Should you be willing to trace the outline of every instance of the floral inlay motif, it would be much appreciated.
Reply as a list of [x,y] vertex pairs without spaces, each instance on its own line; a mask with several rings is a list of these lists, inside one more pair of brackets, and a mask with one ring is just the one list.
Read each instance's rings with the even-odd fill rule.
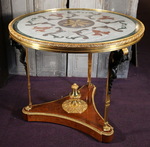
[[60,26],[72,28],[83,28],[91,26],[95,25],[94,24],[94,22],[90,20],[84,19],[67,19],[63,20],[58,22],[58,23]]
[[88,42],[95,42],[111,40],[123,37],[128,35],[134,33],[136,24],[131,20],[127,17],[116,14],[104,12],[98,12],[90,10],[62,10],[58,11],[48,11],[43,13],[39,13],[22,18],[16,25],[17,30],[23,34],[30,37],[38,39],[40,39],[48,41],[65,42],[69,43],[70,42],[76,43],[77,42]]
[[45,32],[45,30],[52,28],[50,27],[39,27],[35,26],[33,29],[37,30],[35,31]]
[[102,36],[104,34],[109,34],[111,32],[107,31],[107,32],[96,30],[91,30],[95,33],[92,35],[97,35]]
[[55,13],[57,14],[52,14],[48,16],[54,16],[58,17],[63,18],[63,14],[61,13]]

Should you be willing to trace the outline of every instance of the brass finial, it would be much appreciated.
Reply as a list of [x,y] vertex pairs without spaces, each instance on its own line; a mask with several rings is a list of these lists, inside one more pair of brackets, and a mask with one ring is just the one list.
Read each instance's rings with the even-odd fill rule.
[[80,91],[78,89],[79,87],[75,82],[71,87],[73,91],[72,92],[70,95],[70,98],[80,98],[81,96]]
[[80,91],[78,90],[79,86],[75,83],[71,86],[72,90],[72,93],[69,95],[70,97],[71,98],[63,102],[62,106],[63,110],[67,112],[68,113],[82,113],[86,110],[88,106],[86,102],[85,101],[80,99],[81,97]]

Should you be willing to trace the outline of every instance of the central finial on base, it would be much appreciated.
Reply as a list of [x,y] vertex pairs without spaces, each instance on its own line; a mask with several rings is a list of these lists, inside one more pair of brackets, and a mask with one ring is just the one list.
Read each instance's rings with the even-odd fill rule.
[[71,113],[82,113],[86,110],[88,106],[86,102],[80,99],[81,97],[80,91],[78,89],[79,87],[75,82],[71,87],[73,91],[72,92],[70,95],[70,99],[67,100],[63,102],[62,107],[66,112]]
[[71,87],[73,91],[72,92],[71,94],[70,92],[70,98],[77,99],[81,97],[80,91],[78,89],[79,87],[75,82]]

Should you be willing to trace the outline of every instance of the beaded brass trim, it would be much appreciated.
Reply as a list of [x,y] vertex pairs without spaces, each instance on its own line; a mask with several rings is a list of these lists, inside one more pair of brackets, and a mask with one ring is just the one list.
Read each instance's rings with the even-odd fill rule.
[[20,34],[15,31],[12,26],[18,20],[24,17],[29,15],[38,13],[43,12],[50,11],[54,11],[67,10],[65,9],[50,9],[48,10],[35,12],[20,16],[21,17],[18,17],[11,22],[10,21],[9,27],[10,37],[21,44],[31,48],[39,50],[43,50],[57,52],[61,52],[80,53],[101,52],[107,52],[116,50],[127,47],[139,41],[142,37],[144,33],[145,28],[142,22],[137,19],[127,15],[109,11],[105,10],[93,9],[85,9],[81,8],[83,9],[70,9],[73,10],[91,10],[101,12],[107,12],[117,14],[121,14],[119,15],[125,16],[131,19],[136,21],[137,23],[136,30],[138,31],[133,35],[120,39],[112,41],[95,43],[64,43],[58,42],[42,41],[37,39],[33,39]]
[[101,131],[93,127],[92,127],[89,125],[85,123],[83,123],[75,119],[72,119],[72,118],[60,115],[53,114],[51,113],[52,114],[44,113],[38,113],[26,111],[24,108],[22,110],[23,114],[32,115],[36,115],[51,116],[61,118],[69,120],[83,125],[93,130],[98,133],[98,134],[103,135],[109,136],[113,134],[114,132],[113,128],[111,127],[112,130],[109,132],[107,132]]

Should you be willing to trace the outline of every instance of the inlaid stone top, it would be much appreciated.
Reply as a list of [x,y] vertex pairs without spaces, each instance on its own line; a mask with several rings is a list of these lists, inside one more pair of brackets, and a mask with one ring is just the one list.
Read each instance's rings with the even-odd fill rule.
[[[27,39],[28,41],[33,43],[37,41],[41,44],[47,42],[47,45],[51,43],[51,47],[79,47],[88,47],[88,45],[91,47],[99,47],[99,43],[103,43],[117,40],[126,38],[136,34],[139,30],[140,26],[139,27],[139,22],[135,19],[133,19],[124,15],[111,12],[107,11],[97,10],[98,11],[87,9],[59,9],[57,10],[51,10],[25,15],[14,21],[9,28],[10,30],[10,34],[16,38],[20,40],[20,39],[24,38],[23,43]],[[17,38],[17,33],[19,35]],[[139,36],[141,36],[142,32]]]

